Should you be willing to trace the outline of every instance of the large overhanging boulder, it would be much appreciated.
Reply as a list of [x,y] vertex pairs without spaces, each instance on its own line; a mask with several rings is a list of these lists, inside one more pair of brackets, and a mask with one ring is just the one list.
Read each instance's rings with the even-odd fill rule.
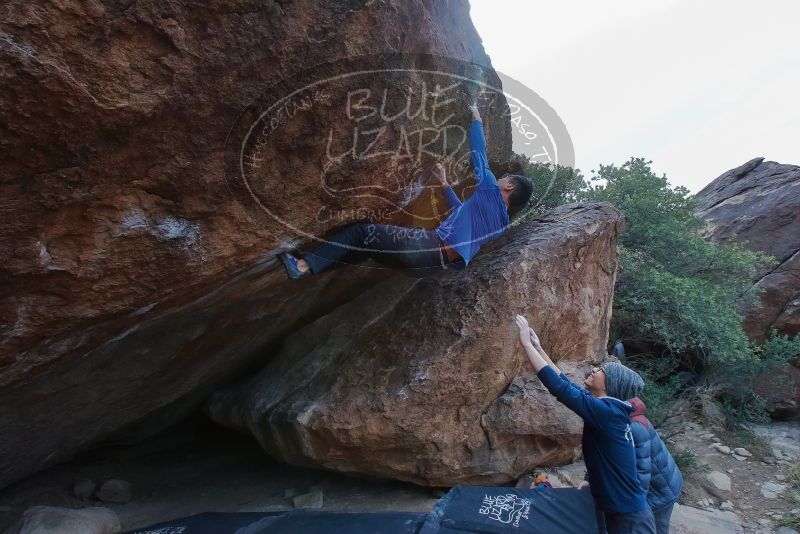
[[753,304],[745,308],[743,325],[748,335],[754,340],[763,341],[773,329],[792,336],[800,332],[800,167],[757,158],[723,174],[708,185],[695,196],[699,203],[697,214],[708,222],[702,234],[713,242],[724,243],[733,240],[743,243],[752,250],[763,252],[777,259],[778,264],[766,272],[758,272],[753,284],[760,294]]
[[502,483],[535,466],[568,462],[574,457],[582,430],[581,420],[552,398],[529,370],[511,317],[523,313],[539,333],[543,346],[561,361],[565,372],[580,383],[590,365],[605,358],[617,262],[616,237],[622,226],[620,213],[608,203],[565,205],[542,218],[525,221],[480,254],[467,270],[423,279],[397,278],[383,283],[289,336],[277,356],[257,375],[242,385],[215,393],[207,407],[216,422],[253,434],[271,455],[288,463],[398,479],[425,485],[448,486],[460,483]]
[[[374,212],[376,206],[407,201],[414,189],[411,173],[390,173],[388,157],[341,161],[327,179],[339,188],[380,187],[383,195],[326,195],[319,185],[329,131],[344,146],[353,139],[354,123],[330,101],[305,114],[302,100],[286,107],[294,119],[267,144],[256,136],[248,155],[268,217],[249,203],[225,163],[235,159],[238,137],[260,108],[315,77],[307,68],[320,65],[319,76],[336,74],[334,63],[348,57],[403,52],[403,67],[418,60],[434,70],[445,57],[485,65],[481,77],[496,78],[470,19],[467,1],[405,2],[314,0],[198,3],[185,0],[82,1],[38,2],[4,1],[0,26],[0,113],[2,213],[0,217],[0,430],[0,487],[86,448],[149,416],[149,432],[180,418],[199,405],[214,388],[247,370],[287,333],[358,294],[387,273],[365,274],[364,270],[326,274],[299,285],[288,283],[272,258],[303,237],[296,228],[314,236]],[[419,73],[400,71],[364,78],[376,95],[388,88],[388,111],[403,103],[407,90],[423,88]],[[501,160],[511,154],[510,124],[502,116],[503,99],[484,117],[491,158]],[[397,147],[403,132],[426,130],[425,115],[396,115],[381,141]],[[320,98],[336,98],[359,86],[350,78],[338,78],[313,94]],[[469,121],[461,100],[438,109],[458,124]],[[369,118],[358,125],[374,130],[376,118]]]

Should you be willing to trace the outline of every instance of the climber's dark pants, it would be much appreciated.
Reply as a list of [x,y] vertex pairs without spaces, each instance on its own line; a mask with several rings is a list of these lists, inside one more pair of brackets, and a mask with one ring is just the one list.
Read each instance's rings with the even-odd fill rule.
[[442,243],[434,231],[429,230],[368,223],[357,223],[345,228],[326,240],[325,244],[303,258],[307,262],[314,273],[320,272],[335,262],[355,263],[370,258],[380,263],[391,267],[411,270],[410,274],[417,275],[433,274],[447,268],[442,249]]

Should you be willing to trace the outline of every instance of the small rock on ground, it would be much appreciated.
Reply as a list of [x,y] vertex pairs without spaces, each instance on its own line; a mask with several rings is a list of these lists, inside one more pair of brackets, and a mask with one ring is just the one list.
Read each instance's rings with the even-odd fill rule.
[[132,487],[128,481],[117,479],[112,479],[103,483],[97,491],[96,496],[98,499],[104,502],[123,504],[129,502],[132,498]]
[[293,500],[293,504],[295,508],[312,509],[319,509],[323,507],[324,499],[323,493],[320,489],[307,493],[295,496]]
[[785,489],[787,485],[771,482],[766,482],[761,485],[761,493],[765,498],[772,499],[777,498]]
[[87,500],[91,498],[94,494],[97,488],[96,484],[93,480],[86,478],[79,478],[75,483],[73,487],[73,491],[76,497],[82,500]]
[[723,501],[720,506],[720,510],[726,511],[730,511],[734,509],[734,506],[732,502],[728,501]]
[[717,489],[725,491],[731,491],[731,481],[729,476],[725,474],[718,471],[713,471],[705,475],[707,480],[713,484]]
[[121,525],[119,519],[113,510],[102,507],[93,507],[81,509],[73,509],[43,506],[36,506],[27,510],[24,514],[19,534],[114,534],[121,531]]

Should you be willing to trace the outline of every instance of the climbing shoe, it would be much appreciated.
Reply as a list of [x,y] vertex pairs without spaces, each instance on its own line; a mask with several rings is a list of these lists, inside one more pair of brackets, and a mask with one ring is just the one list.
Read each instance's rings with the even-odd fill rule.
[[308,274],[308,271],[304,272],[299,269],[297,265],[298,259],[294,257],[287,253],[282,253],[278,256],[283,264],[287,272],[288,277],[291,279],[298,279]]

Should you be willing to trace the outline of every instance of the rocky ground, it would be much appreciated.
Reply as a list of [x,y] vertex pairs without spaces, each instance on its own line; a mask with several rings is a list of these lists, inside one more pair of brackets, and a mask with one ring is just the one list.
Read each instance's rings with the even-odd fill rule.
[[[680,461],[685,480],[684,493],[673,515],[672,532],[680,534],[707,533],[772,533],[790,534],[793,530],[780,526],[781,520],[791,514],[800,514],[800,491],[789,483],[790,471],[800,457],[800,422],[783,422],[752,426],[752,431],[729,431],[720,426],[692,421],[669,425],[659,430]],[[550,471],[549,479],[557,486],[564,485],[575,486],[583,480],[585,469],[581,462]]]
[[745,432],[727,432],[721,427],[707,429],[696,423],[689,423],[670,437],[676,451],[693,454],[697,468],[689,471],[683,501],[717,514],[721,511],[729,511],[739,517],[744,532],[769,532],[779,524],[781,519],[788,514],[800,514],[800,493],[788,482],[789,472],[800,457],[800,422],[785,422],[753,426],[753,434]]
[[[351,477],[322,471],[285,466],[268,459],[251,437],[223,431],[199,420],[185,423],[138,446],[105,448],[29,478],[0,492],[0,531],[13,532],[25,510],[41,505],[71,508],[105,507],[115,512],[123,532],[166,520],[207,511],[265,511],[305,507],[336,511],[429,511],[444,491],[397,482]],[[788,472],[800,454],[800,423],[775,423],[753,427],[755,435],[731,432],[694,422],[683,422],[662,432],[682,457],[694,459],[695,469],[684,469],[687,483],[683,497],[674,514],[672,532],[681,534],[793,532],[779,529],[778,520],[800,507],[800,495],[787,481]],[[575,486],[583,480],[584,468],[580,462],[549,471],[549,478],[554,486]],[[733,455],[733,451],[742,447],[749,455]],[[525,485],[531,478],[523,477],[518,484]]]

